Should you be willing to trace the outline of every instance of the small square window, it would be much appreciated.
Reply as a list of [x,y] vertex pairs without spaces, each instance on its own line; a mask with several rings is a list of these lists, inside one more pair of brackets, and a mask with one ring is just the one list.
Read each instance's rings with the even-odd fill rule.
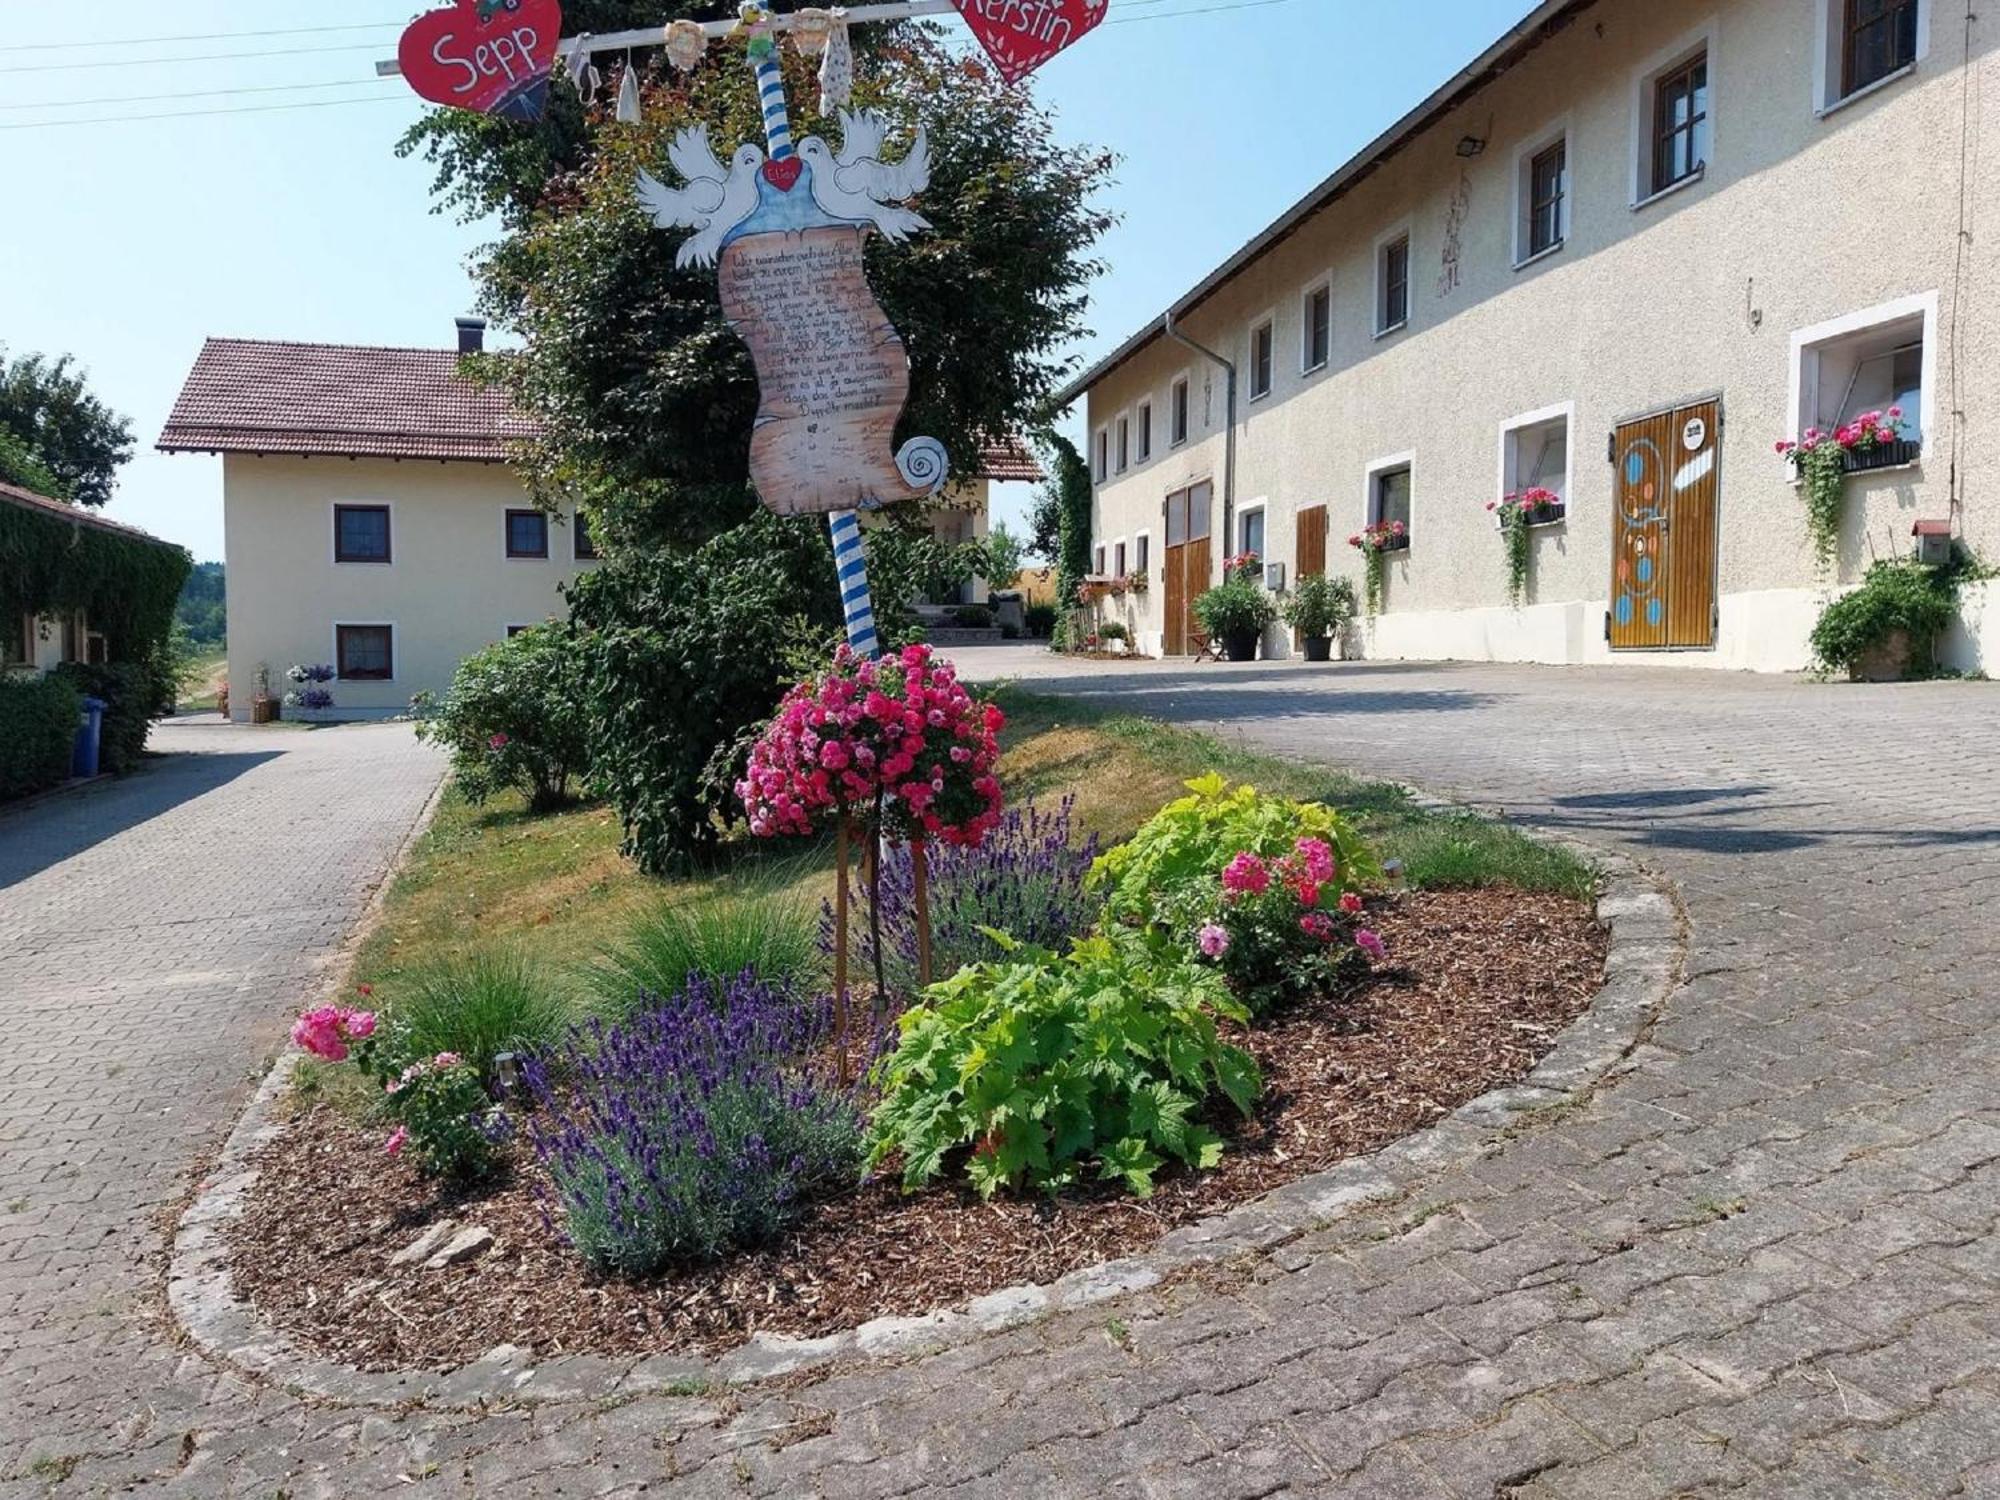
[[1189,380],[1185,377],[1179,377],[1173,383],[1170,394],[1170,407],[1169,430],[1170,444],[1179,445],[1187,440],[1189,432]]
[[511,639],[535,627],[529,624],[510,624],[505,627],[506,639]]
[[580,510],[572,515],[573,558],[578,561],[598,560],[600,556],[587,517]]
[[1651,118],[1650,191],[1656,195],[1704,171],[1709,153],[1710,126],[1708,56],[1705,48],[1659,75],[1651,85]]
[[1569,463],[1569,427],[1567,415],[1531,422],[1506,429],[1503,458],[1506,493],[1517,494],[1536,489],[1546,490],[1554,494],[1560,504],[1566,506]]
[[387,625],[338,625],[336,629],[336,671],[340,680],[393,680],[393,629]]
[[389,563],[391,559],[390,509],[384,505],[336,505],[334,509],[335,561],[341,563]]
[[1139,404],[1137,416],[1138,440],[1138,460],[1144,462],[1150,458],[1152,447],[1152,423],[1153,407],[1150,400]]
[[1267,319],[1253,329],[1250,338],[1249,398],[1253,401],[1269,394],[1272,388],[1274,331],[1271,321]]
[[1409,313],[1409,264],[1410,242],[1408,234],[1402,234],[1383,244],[1378,253],[1377,333],[1386,333],[1406,325]]
[[1320,285],[1305,293],[1302,310],[1302,371],[1309,372],[1324,368],[1330,356],[1330,331],[1331,297],[1330,286]]
[[1850,458],[1850,467],[1873,467],[1916,460],[1923,436],[1924,367],[1930,317],[1924,310],[1894,311],[1865,326],[1819,338],[1807,334],[1797,339],[1794,377],[1798,382],[1800,427],[1835,431],[1865,414],[1876,413],[1875,421],[1896,433],[1893,443],[1880,443]]
[[1370,523],[1380,525],[1391,525],[1401,522],[1406,535],[1411,521],[1412,475],[1408,464],[1378,471],[1373,478],[1370,500]]
[[1841,97],[1852,94],[1912,64],[1917,58],[1919,0],[1832,0],[1840,7],[1841,65]]
[[1240,542],[1239,552],[1257,554],[1261,562],[1265,548],[1265,512],[1261,509],[1245,511],[1239,518]]
[[505,518],[506,556],[515,559],[545,559],[549,556],[547,516],[539,510],[525,509],[508,509]]

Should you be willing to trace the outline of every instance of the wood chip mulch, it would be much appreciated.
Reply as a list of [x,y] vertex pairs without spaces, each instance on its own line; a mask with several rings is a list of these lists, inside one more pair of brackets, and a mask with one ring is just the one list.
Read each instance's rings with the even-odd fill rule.
[[[306,1111],[263,1153],[251,1202],[229,1236],[236,1289],[311,1350],[368,1369],[457,1366],[504,1342],[552,1355],[722,1351],[758,1331],[820,1337],[886,1314],[917,1314],[1145,1249],[1170,1231],[1419,1129],[1487,1090],[1523,1077],[1601,986],[1605,939],[1585,902],[1499,890],[1409,894],[1371,903],[1370,919],[1389,944],[1389,962],[1348,995],[1289,1010],[1236,1039],[1260,1060],[1266,1087],[1256,1118],[1231,1125],[1228,1153],[1211,1173],[1166,1173],[1149,1201],[1105,1190],[987,1202],[951,1185],[904,1196],[892,1182],[869,1185],[819,1206],[782,1241],[717,1264],[630,1283],[593,1277],[544,1218],[533,1160],[523,1153],[504,1179],[469,1201],[440,1196],[409,1164],[382,1156],[381,1133],[324,1104]],[[386,1261],[444,1216],[492,1230],[495,1246],[479,1259],[433,1271]]]

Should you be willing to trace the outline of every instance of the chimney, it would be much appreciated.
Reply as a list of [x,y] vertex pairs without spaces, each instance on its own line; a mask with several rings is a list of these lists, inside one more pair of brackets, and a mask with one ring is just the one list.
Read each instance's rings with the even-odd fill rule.
[[462,316],[455,319],[457,335],[457,351],[460,355],[482,352],[487,321],[481,317]]

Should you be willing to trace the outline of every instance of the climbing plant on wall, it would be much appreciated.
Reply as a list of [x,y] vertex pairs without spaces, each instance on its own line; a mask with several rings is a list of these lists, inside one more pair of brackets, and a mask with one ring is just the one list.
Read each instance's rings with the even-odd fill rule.
[[0,501],[0,618],[13,619],[25,613],[54,616],[84,610],[93,630],[103,633],[112,659],[136,659],[157,649],[169,636],[177,600],[193,560],[183,548],[113,531],[48,511]]

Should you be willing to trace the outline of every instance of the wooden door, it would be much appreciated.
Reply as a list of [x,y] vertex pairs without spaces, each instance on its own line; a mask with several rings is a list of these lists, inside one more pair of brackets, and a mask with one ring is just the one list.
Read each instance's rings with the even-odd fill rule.
[[1683,406],[1618,426],[1611,446],[1614,467],[1613,560],[1607,640],[1613,650],[1712,648],[1715,636],[1720,436],[1720,405],[1714,400]]
[[1197,627],[1192,610],[1193,600],[1208,588],[1212,563],[1210,534],[1213,484],[1205,481],[1168,495],[1165,505],[1165,513],[1163,655],[1177,656],[1190,654]]
[[[1326,505],[1303,508],[1297,513],[1295,525],[1294,583],[1325,573],[1328,520]],[[1292,633],[1294,649],[1303,649],[1303,636],[1295,629]]]

